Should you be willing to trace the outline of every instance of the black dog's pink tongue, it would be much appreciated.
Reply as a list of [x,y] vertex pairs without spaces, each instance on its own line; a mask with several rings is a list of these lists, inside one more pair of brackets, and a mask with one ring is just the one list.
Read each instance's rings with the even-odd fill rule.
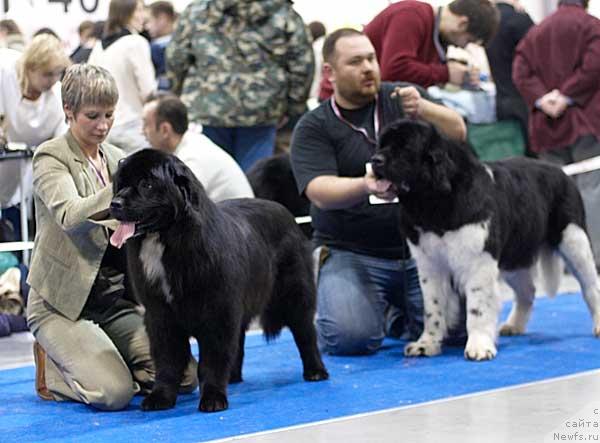
[[125,242],[134,235],[135,231],[135,223],[129,222],[121,222],[116,230],[110,238],[110,243],[115,247],[120,249]]

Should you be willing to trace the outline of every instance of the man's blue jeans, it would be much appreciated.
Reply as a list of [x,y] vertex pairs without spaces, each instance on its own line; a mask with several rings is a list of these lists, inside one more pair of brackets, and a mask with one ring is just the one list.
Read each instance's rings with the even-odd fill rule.
[[384,259],[328,247],[327,252],[323,251],[318,278],[317,331],[320,350],[333,355],[365,354],[375,352],[380,346],[391,324],[404,321],[404,329],[408,334],[410,339],[418,339],[423,327],[423,304],[417,269],[413,260]]
[[257,160],[271,156],[274,152],[276,133],[276,128],[273,124],[264,126],[242,127],[225,127],[203,126],[203,134],[210,138],[213,142],[225,150],[235,159],[245,173]]

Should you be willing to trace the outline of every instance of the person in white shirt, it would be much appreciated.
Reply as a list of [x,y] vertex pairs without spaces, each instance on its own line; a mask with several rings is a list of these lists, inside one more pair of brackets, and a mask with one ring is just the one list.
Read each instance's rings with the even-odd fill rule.
[[200,126],[189,128],[187,108],[177,96],[164,92],[151,95],[144,106],[143,111],[143,126],[144,134],[152,147],[175,155],[189,167],[204,187],[209,197],[214,201],[220,201],[233,198],[253,198],[254,194],[244,173],[234,159],[202,133]]
[[142,132],[142,111],[144,99],[157,88],[154,69],[151,58],[150,43],[138,33],[143,29],[145,11],[143,2],[139,0],[111,0],[103,38],[96,43],[88,59],[88,63],[103,67],[111,73],[116,81],[120,96],[115,112],[115,121],[107,140],[110,143],[114,144],[128,153],[147,147],[147,144]]
[[[33,148],[47,140],[63,134],[67,128],[62,107],[59,80],[64,70],[70,65],[70,61],[59,40],[47,33],[34,37],[23,53],[12,49],[0,48],[0,135],[10,143],[21,143]],[[0,165],[0,207],[8,207],[17,204],[19,200],[19,166],[12,161],[2,161]],[[25,182],[29,184],[24,194],[31,195],[31,165],[28,164],[25,173]]]

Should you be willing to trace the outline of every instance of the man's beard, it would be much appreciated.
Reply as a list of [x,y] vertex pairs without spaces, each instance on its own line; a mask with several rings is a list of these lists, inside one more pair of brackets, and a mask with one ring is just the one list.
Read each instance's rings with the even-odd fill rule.
[[377,79],[373,79],[375,85],[367,91],[366,88],[338,88],[338,93],[347,100],[352,103],[361,106],[365,105],[369,103],[374,100],[378,92],[380,87],[380,83]]

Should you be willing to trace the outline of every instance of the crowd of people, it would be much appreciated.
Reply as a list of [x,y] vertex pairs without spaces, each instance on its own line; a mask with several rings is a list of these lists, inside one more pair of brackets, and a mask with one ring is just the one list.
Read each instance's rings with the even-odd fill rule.
[[[332,355],[376,353],[386,336],[417,338],[423,329],[423,306],[418,271],[400,230],[393,191],[367,168],[382,128],[399,117],[428,121],[447,137],[466,142],[469,128],[462,114],[429,95],[428,87],[444,85],[477,92],[484,77],[478,64],[449,56],[449,47],[484,46],[496,89],[495,112],[499,120],[517,120],[532,155],[562,165],[600,155],[600,86],[600,21],[586,12],[588,0],[561,0],[554,13],[536,26],[517,0],[454,0],[439,9],[419,0],[402,0],[389,5],[361,29],[343,28],[327,33],[322,23],[306,24],[288,0],[194,0],[178,15],[169,1],[111,0],[106,21],[79,25],[80,45],[68,57],[58,37],[45,30],[26,43],[13,20],[0,20],[0,133],[8,143],[23,143],[36,149],[28,176],[35,205],[35,243],[27,282],[20,285],[27,294],[27,324],[35,337],[36,389],[43,400],[77,400],[103,410],[122,409],[136,393],[147,393],[155,377],[141,311],[128,292],[125,257],[108,243],[110,229],[102,223],[112,195],[111,181],[121,157],[150,147],[176,155],[192,170],[214,201],[255,195],[244,173],[276,151],[278,137],[293,131],[288,148],[298,193],[310,200],[318,289],[317,330],[320,349]],[[0,313],[0,333],[24,329],[11,312]],[[17,182],[15,168],[4,169],[0,161],[0,188]],[[190,362],[181,390],[196,389],[195,360]],[[600,189],[596,172],[580,178],[582,190]],[[583,194],[587,212],[595,215],[597,200]],[[588,223],[593,243],[600,247],[600,228]],[[0,201],[7,208],[17,201]]]

